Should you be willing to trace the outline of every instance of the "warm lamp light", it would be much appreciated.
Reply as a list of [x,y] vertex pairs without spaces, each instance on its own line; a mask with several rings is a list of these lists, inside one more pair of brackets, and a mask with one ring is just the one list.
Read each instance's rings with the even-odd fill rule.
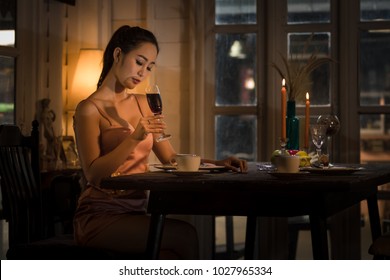
[[98,49],[81,49],[75,72],[73,83],[71,88],[70,97],[68,101],[68,109],[74,110],[78,103],[82,100],[86,98],[92,93],[96,91],[97,85],[98,80],[101,73],[102,67],[102,61],[103,51]]

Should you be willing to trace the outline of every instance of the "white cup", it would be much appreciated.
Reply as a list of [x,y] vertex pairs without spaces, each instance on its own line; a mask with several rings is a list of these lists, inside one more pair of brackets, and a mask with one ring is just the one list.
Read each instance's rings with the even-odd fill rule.
[[175,157],[175,158],[177,165],[177,170],[180,171],[198,171],[200,166],[201,158],[202,157],[192,154],[177,154]]
[[284,173],[295,173],[299,172],[300,159],[299,156],[280,155],[275,157],[275,165],[277,169],[277,172]]

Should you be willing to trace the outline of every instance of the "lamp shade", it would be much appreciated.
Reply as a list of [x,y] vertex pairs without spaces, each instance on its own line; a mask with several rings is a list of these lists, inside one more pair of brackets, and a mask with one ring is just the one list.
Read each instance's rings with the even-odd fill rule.
[[103,51],[98,49],[81,49],[80,52],[75,71],[75,73],[68,102],[68,108],[72,110],[76,107],[79,102],[87,97],[96,90],[98,81],[102,68],[102,61]]

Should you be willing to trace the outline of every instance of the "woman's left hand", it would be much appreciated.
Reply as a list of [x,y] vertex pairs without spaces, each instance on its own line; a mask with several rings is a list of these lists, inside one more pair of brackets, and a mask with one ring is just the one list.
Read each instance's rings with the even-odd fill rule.
[[225,166],[226,168],[231,170],[235,172],[246,173],[248,168],[246,160],[242,160],[235,157],[230,157],[223,160],[216,161],[216,164],[219,165]]

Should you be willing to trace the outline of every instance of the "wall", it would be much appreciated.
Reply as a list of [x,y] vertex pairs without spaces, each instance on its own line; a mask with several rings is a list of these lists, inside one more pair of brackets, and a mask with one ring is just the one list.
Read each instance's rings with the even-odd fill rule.
[[189,134],[189,68],[188,37],[188,1],[177,0],[161,1],[156,0],[154,7],[154,25],[152,27],[160,43],[161,49],[161,53],[158,60],[158,64],[156,76],[156,80],[161,86],[165,107],[164,112],[170,131],[173,136],[172,141],[173,146],[180,152],[194,152],[189,150],[188,142]]
[[[111,0],[80,0],[76,2],[76,6],[67,6],[68,12],[68,18],[63,19],[64,23],[64,27],[66,34],[62,50],[63,55],[62,74],[62,98],[63,102],[62,121],[63,130],[65,135],[74,135],[72,127],[73,123],[72,119],[74,114],[75,107],[82,98],[76,96],[72,89],[76,67],[80,52],[80,49],[98,49],[103,50],[111,35]],[[98,77],[95,79],[97,84]]]

